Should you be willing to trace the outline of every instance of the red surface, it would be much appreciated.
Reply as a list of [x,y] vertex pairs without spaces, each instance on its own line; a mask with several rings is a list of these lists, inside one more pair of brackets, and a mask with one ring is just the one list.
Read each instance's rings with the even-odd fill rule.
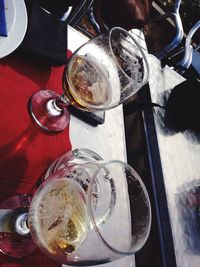
[[[62,75],[64,66],[58,67],[49,67],[36,62],[20,55],[14,54],[5,58],[0,61],[0,204],[13,195],[17,193],[31,193],[42,175],[52,161],[62,154],[70,150],[71,146],[69,138],[69,127],[62,132],[57,134],[49,134],[44,132],[34,125],[28,112],[28,103],[32,94],[38,90],[43,89],[49,89],[61,93],[62,91]],[[45,256],[38,250],[30,256],[17,261],[10,260],[5,257],[0,257],[0,266],[20,266],[29,267],[33,266],[42,267],[61,266]],[[69,51],[68,56],[71,56]]]

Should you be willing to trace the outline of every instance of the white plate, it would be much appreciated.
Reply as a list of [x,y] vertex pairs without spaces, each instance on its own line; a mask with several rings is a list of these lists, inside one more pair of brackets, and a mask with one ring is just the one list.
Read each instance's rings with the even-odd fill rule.
[[5,0],[5,7],[6,19],[8,35],[7,37],[0,37],[0,58],[2,58],[13,52],[20,44],[22,41],[26,32],[27,26],[28,21],[27,16],[26,6],[25,5],[24,0]]

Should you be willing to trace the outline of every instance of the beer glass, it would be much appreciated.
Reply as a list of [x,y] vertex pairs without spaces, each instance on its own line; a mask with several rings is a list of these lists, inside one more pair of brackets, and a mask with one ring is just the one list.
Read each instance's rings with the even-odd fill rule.
[[[134,253],[141,249],[145,243],[149,234],[151,223],[151,210],[150,203],[147,191],[141,179],[131,166],[123,162],[117,160],[109,161],[105,161],[95,153],[89,150],[79,149],[64,155],[53,163],[49,168],[41,184],[37,189],[29,205],[13,210],[9,218],[11,227],[12,237],[9,241],[11,248],[15,248],[16,242],[18,244],[16,257],[24,256],[32,251],[38,246],[45,254],[54,260],[64,264],[79,266],[100,264],[113,261]],[[5,254],[9,255],[8,251],[3,250],[8,248],[8,242],[0,244],[2,250]],[[27,251],[24,247],[22,243],[18,241],[27,238]],[[13,257],[13,250],[10,251]]]
[[119,27],[115,27],[106,33],[90,40],[74,52],[68,61],[63,74],[63,92],[61,96],[50,90],[41,90],[33,95],[30,102],[30,113],[37,124],[45,130],[52,132],[58,132],[64,130],[69,121],[69,114],[67,108],[70,104],[79,109],[89,112],[93,112],[104,111],[113,108],[126,101],[131,97],[148,81],[149,69],[146,57],[142,49],[135,39],[125,30]]

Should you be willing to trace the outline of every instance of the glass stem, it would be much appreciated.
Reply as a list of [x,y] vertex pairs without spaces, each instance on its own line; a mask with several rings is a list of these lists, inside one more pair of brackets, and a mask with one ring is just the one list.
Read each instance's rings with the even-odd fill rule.
[[70,103],[62,96],[61,96],[55,100],[54,103],[55,107],[61,109],[67,108],[68,107]]
[[28,211],[26,211],[22,208],[23,209],[18,209],[14,212],[13,217],[12,227],[15,233],[16,233],[22,236],[26,236],[26,235],[30,234],[30,230],[28,226]]

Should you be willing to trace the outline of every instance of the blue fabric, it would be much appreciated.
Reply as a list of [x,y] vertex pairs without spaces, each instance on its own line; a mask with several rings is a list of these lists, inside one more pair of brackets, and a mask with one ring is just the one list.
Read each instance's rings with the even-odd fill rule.
[[0,0],[0,36],[7,36],[7,28],[5,14],[5,7],[4,0]]

